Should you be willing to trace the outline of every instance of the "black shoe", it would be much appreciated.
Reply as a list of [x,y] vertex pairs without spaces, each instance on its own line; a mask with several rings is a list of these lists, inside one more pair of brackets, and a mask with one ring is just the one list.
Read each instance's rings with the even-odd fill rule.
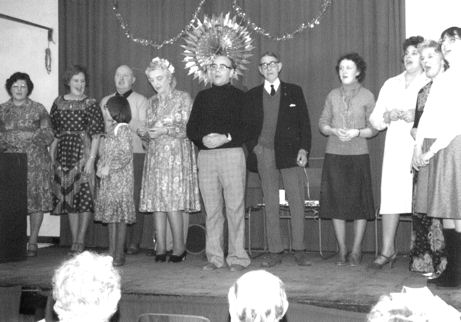
[[170,255],[168,262],[169,260],[169,262],[173,262],[175,263],[185,261],[185,260],[187,253],[185,250],[181,255],[173,255],[175,254]]
[[166,262],[167,255],[168,254],[165,253],[161,254],[155,255],[155,262]]
[[147,249],[145,253],[146,256],[155,256],[156,254],[156,253],[155,249]]

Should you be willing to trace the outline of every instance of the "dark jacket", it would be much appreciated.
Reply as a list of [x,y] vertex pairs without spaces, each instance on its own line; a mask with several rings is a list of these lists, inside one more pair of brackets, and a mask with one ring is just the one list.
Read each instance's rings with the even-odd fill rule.
[[[307,107],[302,88],[298,85],[281,82],[280,87],[280,103],[275,135],[274,144],[276,167],[280,169],[288,168],[297,166],[296,160],[298,153],[301,148],[305,150],[309,153],[311,146],[311,130],[309,117]],[[264,87],[261,85],[252,89],[246,93],[245,102],[245,107],[250,111],[251,119],[251,128],[252,132],[251,139],[246,144],[248,151],[248,155],[247,166],[250,171],[257,172],[257,160],[253,150],[256,145],[263,126],[263,95]]]

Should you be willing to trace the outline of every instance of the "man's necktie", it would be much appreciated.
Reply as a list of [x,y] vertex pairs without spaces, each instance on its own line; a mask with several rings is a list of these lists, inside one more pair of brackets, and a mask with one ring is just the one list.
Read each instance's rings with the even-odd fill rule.
[[273,96],[274,96],[276,92],[274,86],[275,85],[271,85],[271,90],[270,95]]

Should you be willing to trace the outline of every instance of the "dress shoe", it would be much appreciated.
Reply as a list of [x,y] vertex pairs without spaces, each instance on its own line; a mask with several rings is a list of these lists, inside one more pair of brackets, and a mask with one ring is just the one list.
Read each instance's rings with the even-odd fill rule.
[[311,266],[312,264],[308,259],[306,254],[305,251],[294,251],[294,258],[296,262],[299,266]]
[[185,250],[181,255],[177,255],[171,254],[169,258],[168,262],[172,262],[176,263],[180,262],[185,261],[187,253]]
[[203,266],[202,270],[207,271],[213,271],[219,268],[213,263],[210,262],[208,263],[204,266]]
[[371,263],[368,267],[372,269],[382,269],[385,265],[389,264],[389,268],[393,268],[393,266],[396,260],[398,252],[393,252],[395,253],[390,256],[387,256],[382,254],[377,257],[374,262]]
[[161,254],[159,254],[155,255],[155,262],[166,262],[167,256],[167,254],[165,253]]
[[130,245],[127,249],[126,254],[129,255],[134,255],[139,253],[139,246],[137,245]]
[[338,252],[338,258],[336,262],[336,265],[339,266],[343,266],[347,265],[348,261],[347,263],[348,256],[347,252],[345,253]]
[[243,266],[239,264],[232,264],[231,266],[230,264],[229,270],[232,272],[236,272],[244,270],[246,267]]
[[38,247],[36,243],[29,243],[27,250],[27,257],[36,257],[38,253]]
[[361,262],[362,258],[362,254],[360,253],[356,253],[352,252],[349,256],[349,262],[350,266],[359,266]]
[[279,253],[270,253],[265,255],[261,264],[261,267],[266,267],[266,268],[275,266],[276,265],[281,263],[282,261],[282,256],[283,252]]
[[118,267],[122,266],[124,265],[126,261],[125,257],[121,257],[119,258],[115,258],[113,262],[113,266]]
[[151,257],[156,255],[156,253],[155,249],[149,248],[151,249],[147,249],[145,253],[146,256],[150,256]]

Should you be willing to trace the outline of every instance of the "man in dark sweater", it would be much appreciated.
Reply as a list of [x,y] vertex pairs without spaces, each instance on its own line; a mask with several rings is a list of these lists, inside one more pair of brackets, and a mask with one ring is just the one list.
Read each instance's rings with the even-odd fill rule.
[[302,169],[306,166],[311,145],[311,134],[310,123],[306,103],[302,89],[297,85],[281,82],[278,76],[283,66],[276,54],[267,51],[260,57],[259,71],[265,79],[264,84],[251,89],[246,95],[246,109],[251,110],[252,120],[252,128],[256,135],[246,144],[249,151],[248,166],[251,171],[258,171],[261,179],[265,207],[267,236],[269,253],[262,262],[262,267],[269,267],[279,264],[282,260],[283,247],[281,237],[279,222],[279,176],[281,175],[287,195],[291,215],[292,243],[296,262],[303,267],[311,265],[305,254],[304,235],[304,204],[305,194],[304,183],[305,175]]
[[[200,92],[195,99],[187,126],[187,136],[200,148],[197,161],[199,172],[199,185],[206,212],[206,252],[208,263],[203,270],[213,270],[225,266],[226,262],[231,271],[241,271],[250,264],[250,260],[244,248],[244,201],[246,177],[246,164],[242,145],[249,137],[249,127],[244,121],[244,93],[230,84],[230,80],[235,72],[235,65],[227,56],[217,56],[208,68],[213,86]],[[228,225],[228,257],[224,260],[223,243],[223,228],[224,224],[223,209],[223,196],[225,201],[225,209]]]

